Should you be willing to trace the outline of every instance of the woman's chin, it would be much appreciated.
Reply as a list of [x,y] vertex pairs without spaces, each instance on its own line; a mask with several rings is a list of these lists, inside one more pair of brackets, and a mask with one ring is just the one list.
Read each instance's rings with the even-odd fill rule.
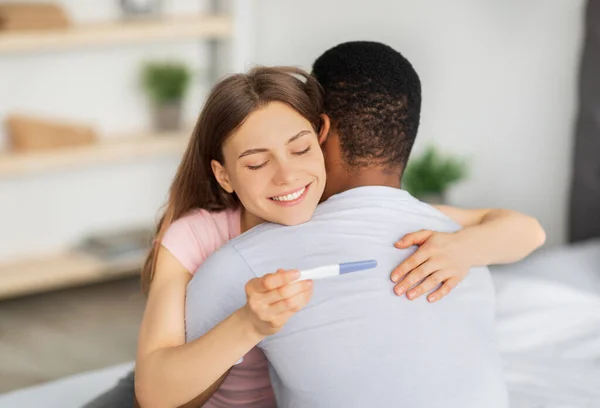
[[303,209],[298,212],[299,208],[295,208],[297,209],[291,211],[288,209],[285,211],[271,211],[265,214],[264,220],[268,222],[279,224],[286,226],[293,226],[302,224],[310,220],[314,212],[314,208],[311,210],[307,209]]
[[307,222],[310,221],[311,217],[312,216],[308,216],[308,217],[301,218],[292,220],[284,225],[290,226],[299,225]]

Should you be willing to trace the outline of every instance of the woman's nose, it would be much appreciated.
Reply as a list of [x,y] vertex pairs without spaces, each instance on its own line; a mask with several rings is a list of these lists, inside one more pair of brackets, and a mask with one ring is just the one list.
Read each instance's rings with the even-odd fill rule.
[[296,169],[288,163],[280,163],[278,167],[275,172],[274,181],[276,185],[284,185],[293,184],[298,178]]

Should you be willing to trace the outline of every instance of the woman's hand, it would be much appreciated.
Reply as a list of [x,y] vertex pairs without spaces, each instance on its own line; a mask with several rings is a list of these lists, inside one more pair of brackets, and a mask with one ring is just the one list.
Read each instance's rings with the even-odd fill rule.
[[[428,230],[421,230],[406,235],[394,245],[398,248],[404,249],[414,245],[419,245],[418,249],[393,270],[391,277],[392,281],[396,283],[394,290],[397,295],[401,295],[406,292],[409,299],[413,300],[441,284],[439,288],[427,297],[429,302],[435,302],[445,296],[461,281],[465,278],[472,266],[469,261],[469,249],[462,245],[459,232],[455,233],[447,233]],[[418,282],[422,282],[413,288]]]
[[245,287],[247,302],[243,309],[255,332],[261,337],[265,337],[277,333],[289,319],[293,315],[304,307],[311,299],[313,292],[313,280],[294,281],[301,276],[298,270],[284,270],[280,269],[276,273],[268,274],[262,277],[250,280]]

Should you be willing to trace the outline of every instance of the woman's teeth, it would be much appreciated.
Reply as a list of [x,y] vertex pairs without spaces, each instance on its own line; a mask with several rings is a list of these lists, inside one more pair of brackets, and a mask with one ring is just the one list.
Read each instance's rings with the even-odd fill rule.
[[278,196],[272,197],[273,200],[278,201],[292,201],[298,199],[304,192],[306,188],[307,187],[305,187],[296,192],[282,196]]

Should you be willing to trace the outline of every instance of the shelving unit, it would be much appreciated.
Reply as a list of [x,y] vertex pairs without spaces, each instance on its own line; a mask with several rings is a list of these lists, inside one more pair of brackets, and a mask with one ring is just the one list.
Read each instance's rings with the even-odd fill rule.
[[0,300],[24,295],[52,290],[60,288],[108,280],[122,277],[139,275],[139,268],[143,261],[143,256],[137,256],[118,261],[110,262],[100,260],[87,254],[74,252],[67,252],[33,259],[0,264]]
[[192,130],[180,132],[166,133],[143,133],[131,135],[115,136],[108,137],[98,143],[84,146],[78,146],[33,153],[21,153],[9,152],[0,154],[0,178],[18,176],[60,170],[71,169],[104,163],[109,163],[168,154],[182,154]]
[[[24,54],[59,51],[74,52],[137,44],[196,40],[204,42],[208,48],[207,72],[209,80],[214,80],[223,73],[219,70],[220,53],[225,40],[231,40],[231,48],[227,50],[228,70],[236,71],[245,69],[249,54],[246,48],[251,12],[250,0],[235,0],[224,10],[222,0],[207,0],[209,7],[209,14],[181,16],[164,16],[159,19],[118,21],[103,23],[76,25],[67,29],[20,32],[0,32],[0,58],[18,58]],[[0,182],[6,179],[14,180],[59,171],[74,171],[86,167],[134,160],[168,154],[182,154],[192,129],[180,132],[162,133],[144,132],[126,135],[108,135],[95,144],[42,152],[0,152]],[[18,260],[0,260],[0,299],[3,299],[138,274],[144,257],[138,254],[118,261],[103,260],[88,254],[67,250],[59,253],[32,254],[31,258]]]
[[66,29],[8,33],[0,33],[0,53],[9,53],[107,46],[164,41],[173,41],[199,39],[225,39],[232,35],[233,26],[232,19],[227,16],[200,15],[191,17],[173,17],[149,21],[129,21],[81,25]]

